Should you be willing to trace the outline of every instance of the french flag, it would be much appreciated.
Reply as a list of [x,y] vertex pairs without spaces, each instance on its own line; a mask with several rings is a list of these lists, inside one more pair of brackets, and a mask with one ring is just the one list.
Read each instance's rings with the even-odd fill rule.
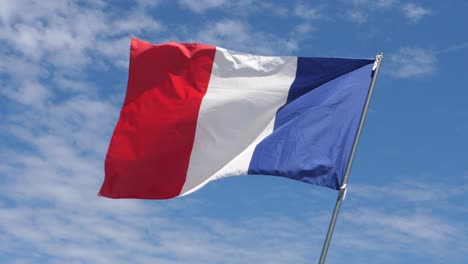
[[285,177],[338,190],[341,185],[371,82],[374,59],[311,58],[286,56],[260,56],[237,52],[209,45],[172,43],[156,45],[132,38],[127,92],[120,116],[111,140],[105,162],[105,178],[99,195],[111,198],[167,199],[188,194],[202,187],[210,181],[227,176],[248,175],[267,175]]

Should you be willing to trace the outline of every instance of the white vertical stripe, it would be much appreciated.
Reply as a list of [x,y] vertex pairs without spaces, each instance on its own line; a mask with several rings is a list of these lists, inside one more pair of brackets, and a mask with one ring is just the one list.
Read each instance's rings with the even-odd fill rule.
[[194,143],[189,164],[186,181],[180,195],[185,195],[198,189],[211,180],[223,177],[246,174],[256,145],[272,132],[276,113],[279,107],[285,104],[290,87],[295,78],[297,63],[297,57],[271,57],[250,55],[217,48],[207,92],[202,101],[198,118]]

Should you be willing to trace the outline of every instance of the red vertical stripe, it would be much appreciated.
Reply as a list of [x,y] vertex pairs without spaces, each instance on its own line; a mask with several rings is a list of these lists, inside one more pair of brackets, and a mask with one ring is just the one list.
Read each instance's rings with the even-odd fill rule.
[[186,179],[186,174],[194,141],[197,119],[202,99],[207,90],[215,53],[215,47],[201,44],[185,44],[171,43],[160,45],[153,45],[133,38],[131,44],[129,75],[127,93],[120,117],[111,140],[105,163],[105,179],[99,195],[113,198],[167,199],[178,196]]

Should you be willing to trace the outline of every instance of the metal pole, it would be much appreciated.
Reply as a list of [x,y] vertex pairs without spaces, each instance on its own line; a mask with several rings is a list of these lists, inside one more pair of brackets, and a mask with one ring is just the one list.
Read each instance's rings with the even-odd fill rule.
[[379,53],[376,57],[374,65],[372,79],[363,110],[357,132],[354,141],[350,156],[343,179],[342,185],[339,192],[334,210],[332,216],[324,243],[319,261],[319,264],[324,264],[337,219],[342,202],[345,197],[347,189],[346,189],[349,176],[360,136],[367,113],[370,102],[373,92],[377,77],[380,67],[383,56],[383,53]]

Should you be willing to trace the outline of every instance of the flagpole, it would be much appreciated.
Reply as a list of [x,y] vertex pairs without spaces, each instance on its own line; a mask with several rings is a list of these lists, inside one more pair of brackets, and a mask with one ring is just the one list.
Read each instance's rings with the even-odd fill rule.
[[357,132],[355,137],[350,156],[343,179],[332,216],[324,243],[319,261],[319,264],[324,264],[335,226],[341,205],[346,195],[347,189],[347,184],[353,161],[362,129],[367,113],[370,102],[373,92],[377,77],[380,67],[383,56],[382,52],[376,56],[372,74],[372,79],[360,121]]

